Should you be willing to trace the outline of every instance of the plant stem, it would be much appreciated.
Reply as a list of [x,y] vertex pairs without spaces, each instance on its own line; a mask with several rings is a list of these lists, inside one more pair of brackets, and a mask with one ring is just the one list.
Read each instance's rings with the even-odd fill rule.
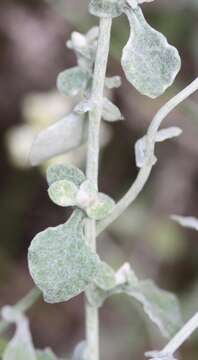
[[[41,295],[41,291],[37,288],[36,287],[31,290],[30,290],[28,294],[26,294],[15,306],[14,304],[14,308],[22,312],[26,312],[37,300],[40,296]],[[5,331],[6,331],[10,324],[3,320],[0,323],[0,334]]]
[[152,160],[153,160],[155,147],[155,141],[157,133],[162,122],[167,116],[173,110],[182,102],[197,90],[198,90],[198,77],[194,81],[170,100],[159,110],[153,119],[149,127],[147,134],[147,151],[145,164],[140,170],[136,179],[129,190],[125,195],[116,205],[112,213],[108,217],[98,223],[97,232],[98,235],[108,226],[120,216],[127,208],[133,202],[134,202],[146,183],[149,178],[152,168],[154,164]]
[[[110,39],[112,22],[112,18],[101,18],[100,20],[98,44],[97,49],[95,63],[92,92],[93,110],[90,111],[89,118],[88,144],[87,163],[87,169],[86,174],[88,179],[98,188],[98,175],[99,161],[100,139],[100,128],[103,105],[103,98],[104,86],[107,64],[110,45]],[[98,309],[90,305],[86,299],[86,327],[87,349],[87,360],[99,360],[99,328]],[[86,233],[86,239],[92,250],[96,251],[96,223],[92,220],[87,220]]]

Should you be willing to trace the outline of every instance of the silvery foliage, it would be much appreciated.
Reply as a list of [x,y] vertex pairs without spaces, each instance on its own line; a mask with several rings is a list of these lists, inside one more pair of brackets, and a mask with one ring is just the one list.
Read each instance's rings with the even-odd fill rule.
[[86,341],[81,341],[75,348],[72,356],[72,360],[86,360],[86,354],[87,346]]
[[163,94],[166,89],[172,84],[181,66],[181,61],[177,49],[167,43],[167,39],[160,33],[152,28],[146,21],[140,7],[136,6],[135,8],[129,7],[125,12],[128,18],[130,26],[130,36],[128,41],[123,50],[122,59],[122,66],[128,80],[140,93],[152,98],[155,98]]
[[[89,285],[94,283],[104,290],[112,288],[115,284],[115,279],[114,272],[107,264],[100,260],[99,256],[94,252],[90,248],[86,243],[84,235],[84,224],[85,212],[77,208],[66,223],[53,228],[49,228],[40,233],[33,239],[29,249],[28,258],[29,270],[34,281],[39,288],[43,293],[45,301],[51,303],[64,302],[86,290]],[[80,192],[76,191],[76,203],[78,198],[78,203],[88,202],[86,209],[87,214],[93,218],[99,218],[110,208],[112,203],[111,199],[103,194],[102,199],[97,194],[86,181],[83,173],[78,169],[72,166],[57,165],[49,167],[47,174],[47,178],[50,186],[50,193],[54,200],[60,204],[63,190],[63,197],[68,204],[72,202],[74,193],[78,186]],[[89,199],[94,193],[95,198],[92,204]]]
[[173,82],[181,66],[181,60],[178,52],[176,48],[168,44],[167,40],[162,34],[151,27],[145,19],[139,4],[152,1],[153,0],[91,0],[89,6],[89,10],[91,14],[101,17],[115,17],[119,16],[123,13],[125,13],[129,21],[130,27],[130,36],[128,41],[123,50],[121,62],[123,69],[128,80],[140,93],[149,97],[155,98],[161,95]]
[[[87,124],[86,113],[92,109],[93,105],[91,99],[87,100],[85,99],[77,105],[75,105],[72,113],[66,115],[61,119],[40,132],[35,138],[30,153],[29,158],[32,165],[34,166],[38,165],[44,161],[67,152],[74,150],[87,141]],[[94,27],[84,35],[77,32],[73,32],[70,39],[67,43],[67,47],[75,52],[78,65],[70,69],[64,71],[60,73],[57,79],[57,86],[61,94],[64,96],[76,97],[80,93],[84,92],[86,97],[90,92],[92,84],[92,75],[96,49],[98,34],[98,27]],[[103,119],[107,121],[115,121],[123,119],[119,109],[109,100],[104,97],[104,102]],[[121,84],[121,80],[119,76],[107,77],[105,83],[106,88],[110,89],[119,87]],[[74,101],[78,103],[78,98]]]
[[123,293],[135,299],[142,305],[145,312],[152,321],[157,325],[161,332],[165,337],[170,337],[176,333],[179,328],[181,324],[181,316],[177,299],[173,294],[167,291],[163,290],[159,288],[150,280],[139,280],[129,264],[124,264],[121,268],[116,274],[116,283],[115,287],[109,290],[105,291],[101,289],[96,287],[95,292],[88,291],[88,298],[90,302],[93,306],[102,306],[103,302],[110,296]]
[[[111,267],[101,260],[97,254],[87,245],[84,233],[84,225],[88,217],[98,221],[109,215],[114,208],[114,201],[106,195],[100,192],[86,178],[82,171],[72,166],[57,165],[49,168],[47,172],[47,178],[49,186],[48,192],[52,201],[60,206],[71,206],[75,208],[71,216],[67,222],[54,228],[49,228],[36,235],[30,246],[28,254],[28,261],[30,272],[34,281],[42,292],[46,302],[53,303],[65,301],[85,291],[89,301],[94,306],[100,306],[107,297],[115,294],[124,293],[134,298],[142,304],[145,312],[158,327],[165,336],[171,336],[177,329],[180,323],[179,307],[176,298],[171,294],[158,288],[152,281],[140,281],[130,267],[124,267],[115,274]],[[139,6],[144,1],[130,0],[90,0],[89,9],[91,13],[100,17],[115,17],[125,13],[129,19],[131,32],[129,40],[123,51],[122,58],[122,65],[127,78],[141,93],[151,97],[159,96],[171,85],[180,67],[180,58],[176,49],[168,44],[164,36],[150,27],[147,23]],[[68,116],[79,120],[77,127],[73,132],[65,129],[69,136],[68,142],[63,138],[65,135],[60,121],[44,131],[36,140],[32,150],[32,154],[38,150],[37,154],[38,158],[34,155],[32,162],[38,163],[55,154],[68,151],[77,146],[87,139],[86,119],[87,113],[93,111],[97,105],[92,101],[91,94],[93,71],[98,33],[98,28],[94,28],[85,35],[74,32],[66,45],[75,52],[77,59],[77,66],[63,72],[58,76],[57,85],[61,94],[65,96],[76,96],[81,95],[82,100],[77,99],[72,114]],[[108,99],[104,97],[102,116],[104,120],[114,122],[123,118],[119,109]],[[137,166],[143,166],[146,147],[146,136],[138,142],[136,149]],[[158,131],[156,141],[161,141],[179,135],[181,131],[177,127]],[[109,89],[120,86],[121,82],[119,76],[105,79],[105,86]],[[61,150],[59,144],[64,144]],[[54,126],[57,131],[52,131]]]
[[198,231],[198,219],[194,217],[185,217],[177,215],[173,215],[172,214],[171,219],[175,221],[179,224],[184,227],[190,228],[195,230]]
[[[147,146],[147,137],[145,136],[141,138],[135,143],[135,154],[136,164],[138,168],[140,168],[144,166],[146,156]],[[162,142],[172,138],[177,137],[181,135],[182,131],[180,128],[176,127],[169,127],[171,128],[163,129],[159,130],[156,137],[156,142]]]
[[19,311],[9,306],[5,306],[2,310],[2,318],[8,322],[16,324],[16,329],[15,333],[13,337],[6,347],[1,360],[58,360],[57,358],[50,349],[42,350],[35,350],[32,340],[29,325],[28,319]]
[[[48,192],[50,199],[56,204],[63,207],[74,206],[78,207],[86,212],[87,216],[95,220],[100,220],[104,218],[109,215],[113,208],[115,204],[113,200],[108,196],[102,193],[99,193],[93,184],[85,178],[80,170],[74,167],[70,166],[58,165],[57,167],[56,165],[49,168],[47,178],[52,177],[48,174],[55,174],[58,167],[58,173],[64,174],[64,176],[61,175],[59,179],[56,176],[56,181],[51,182],[49,187]],[[80,179],[84,178],[80,183]],[[72,181],[72,177],[75,179]],[[77,181],[78,178],[78,184],[76,183]]]

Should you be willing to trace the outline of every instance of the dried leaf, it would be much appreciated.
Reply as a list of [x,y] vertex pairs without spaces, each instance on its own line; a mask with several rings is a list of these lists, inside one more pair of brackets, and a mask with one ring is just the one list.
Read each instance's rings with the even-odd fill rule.
[[88,81],[88,74],[85,72],[79,67],[73,67],[73,68],[65,70],[58,75],[57,82],[57,87],[60,93],[66,96],[75,96],[81,91],[85,89]]
[[38,165],[44,161],[49,159],[53,157],[67,152],[74,149],[82,144],[85,140],[85,127],[84,118],[73,113],[72,113],[67,116],[59,121],[53,124],[39,133],[34,140],[30,154],[30,161],[33,166]]
[[125,0],[91,0],[89,6],[89,12],[93,15],[100,17],[116,17],[121,15],[123,11],[124,1]]
[[47,172],[47,179],[49,186],[58,181],[63,180],[67,180],[72,182],[77,186],[78,186],[83,182],[84,182],[86,178],[84,174],[81,170],[76,167],[72,165],[56,164],[48,167]]
[[75,206],[78,189],[76,185],[72,182],[67,180],[59,180],[61,181],[57,181],[50,186],[48,190],[48,193],[51,200],[56,204],[63,207],[71,206]]
[[129,8],[126,12],[130,25],[130,37],[127,44],[123,50],[122,59],[122,66],[128,80],[139,92],[152,98],[155,98],[164,93],[164,92],[173,82],[181,66],[181,61],[177,49],[170,45],[168,43],[164,35],[153,29],[146,21],[143,15],[141,8],[138,5],[136,9]]
[[176,215],[172,215],[171,218],[171,219],[175,221],[179,224],[184,227],[190,228],[195,230],[198,231],[198,219],[194,217],[185,217]]
[[8,322],[12,322],[16,324],[16,331],[12,339],[7,346],[3,354],[3,360],[37,360],[30,332],[29,325],[27,318],[22,314],[20,312],[9,306],[3,307],[2,314],[3,318]]
[[95,220],[100,220],[108,216],[112,211],[115,205],[115,202],[108,196],[102,193],[99,193],[95,202],[90,206],[86,209],[87,215],[91,218]]
[[103,109],[102,116],[104,120],[109,122],[113,122],[117,121],[122,120],[124,119],[120,111],[116,105],[111,102],[111,101],[106,98],[104,98],[103,103]]

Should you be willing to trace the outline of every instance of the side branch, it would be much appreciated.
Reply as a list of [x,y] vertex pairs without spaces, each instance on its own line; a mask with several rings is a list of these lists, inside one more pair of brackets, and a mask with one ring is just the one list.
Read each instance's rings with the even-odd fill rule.
[[198,77],[193,82],[165,104],[157,113],[153,119],[148,129],[147,136],[147,149],[146,153],[145,164],[140,170],[138,174],[136,179],[129,190],[124,196],[116,205],[113,211],[110,216],[103,220],[98,223],[97,228],[97,236],[103,231],[113,222],[128,208],[130,204],[134,202],[142,190],[144,186],[149,178],[154,162],[153,162],[155,146],[155,141],[157,133],[162,122],[167,116],[170,112],[174,110],[179,104],[189,97],[193,93],[198,90]]

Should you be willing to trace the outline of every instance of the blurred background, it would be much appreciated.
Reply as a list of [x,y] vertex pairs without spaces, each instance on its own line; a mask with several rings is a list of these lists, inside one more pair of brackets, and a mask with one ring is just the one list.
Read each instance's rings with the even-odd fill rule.
[[[33,285],[27,266],[27,250],[31,240],[35,234],[49,226],[55,226],[65,220],[65,210],[57,207],[48,200],[45,176],[46,164],[33,168],[29,165],[28,156],[34,136],[40,130],[70,110],[72,105],[69,99],[63,99],[56,93],[55,84],[58,73],[66,68],[75,64],[75,58],[71,51],[65,48],[65,43],[73,30],[86,31],[93,25],[97,23],[97,19],[88,15],[87,10],[88,1],[71,0],[1,0],[0,7],[0,190],[0,305],[13,304],[28,292]],[[166,125],[175,125],[183,128],[183,134],[177,139],[157,146],[158,161],[144,190],[134,205],[98,239],[98,249],[102,257],[117,269],[125,261],[130,261],[140,278],[152,278],[159,286],[177,293],[181,302],[184,319],[189,319],[198,309],[198,233],[181,228],[170,220],[170,214],[174,213],[186,216],[198,216],[198,92],[188,100],[166,119]],[[152,26],[164,33],[170,42],[178,48],[182,59],[182,69],[174,85],[165,95],[156,100],[151,100],[139,94],[125,80],[120,65],[121,50],[126,42],[129,30],[125,16],[114,20],[109,70],[108,75],[120,75],[124,78],[122,87],[112,92],[111,96],[121,110],[126,120],[107,127],[105,131],[105,144],[101,153],[100,180],[101,189],[116,199],[120,198],[128,188],[137,174],[133,147],[136,140],[144,134],[154,114],[165,101],[189,83],[198,73],[198,0],[158,0],[144,6],[146,17]],[[144,360],[143,351],[161,347],[164,342],[153,325],[144,317],[141,308],[124,297],[119,296],[107,301],[101,312],[101,342],[102,360],[117,360],[121,357],[126,360]],[[72,351],[76,343],[84,338],[84,328],[83,297],[80,296],[65,304],[47,305],[40,299],[28,313],[35,346],[42,348],[50,345],[58,355],[63,355]],[[179,359],[198,360],[198,332],[182,348]],[[81,150],[67,155],[64,161],[72,162],[83,168],[85,152]],[[11,328],[7,335],[13,333]]]

